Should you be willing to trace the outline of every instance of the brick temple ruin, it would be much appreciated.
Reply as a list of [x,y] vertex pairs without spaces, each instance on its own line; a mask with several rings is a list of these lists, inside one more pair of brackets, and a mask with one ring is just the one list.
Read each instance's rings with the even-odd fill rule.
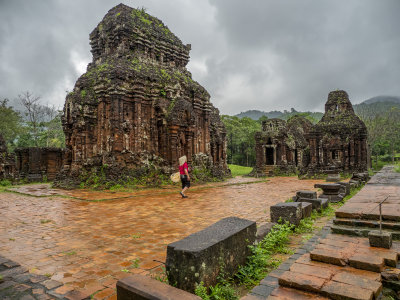
[[279,166],[283,172],[293,172],[298,168],[304,167],[308,162],[306,152],[308,144],[305,135],[312,129],[312,123],[303,117],[299,116],[294,116],[287,121],[289,122],[279,119],[270,119],[262,122],[262,131],[255,134],[256,144],[256,169],[260,170],[261,176],[266,172],[272,175],[275,166]]
[[303,174],[309,175],[344,172],[348,173],[357,172],[365,172],[368,168],[367,129],[362,120],[355,114],[347,93],[343,91],[334,91],[329,93],[325,108],[325,112],[322,118],[317,124],[313,125],[305,118],[298,116],[293,117],[287,121],[276,119],[271,119],[263,122],[262,131],[256,133],[256,165],[254,173],[259,176],[272,173],[277,171],[284,172],[291,172],[298,171]]
[[179,156],[186,155],[190,164],[201,162],[211,169],[214,175],[224,176],[228,171],[226,157],[226,132],[218,111],[211,103],[209,93],[199,84],[192,79],[191,74],[186,68],[189,58],[190,45],[185,45],[158,19],[148,14],[142,9],[134,9],[121,3],[110,10],[90,35],[90,43],[94,60],[88,65],[87,72],[78,79],[72,92],[66,96],[62,123],[66,139],[66,157],[64,166],[58,178],[59,182],[76,178],[86,169],[107,165],[109,172],[117,176],[128,170],[136,169],[149,164],[156,164],[176,170]]
[[0,133],[0,180],[8,179],[6,180],[14,179],[17,173],[16,171],[15,158],[14,154],[8,152],[7,145],[2,135]]
[[37,147],[30,147],[28,148],[19,148],[15,149],[16,163],[16,168],[20,179],[25,179],[29,181],[50,181],[54,180],[57,174],[60,170],[63,164],[64,155],[64,151],[60,148],[44,147],[45,148]]

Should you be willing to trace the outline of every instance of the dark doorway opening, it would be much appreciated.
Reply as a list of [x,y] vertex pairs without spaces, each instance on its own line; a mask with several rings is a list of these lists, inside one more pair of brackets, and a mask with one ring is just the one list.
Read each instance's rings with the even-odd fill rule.
[[299,150],[295,149],[295,154],[294,152],[295,160],[295,165],[298,166],[298,151]]
[[266,150],[266,165],[274,165],[274,149],[271,147],[267,147]]

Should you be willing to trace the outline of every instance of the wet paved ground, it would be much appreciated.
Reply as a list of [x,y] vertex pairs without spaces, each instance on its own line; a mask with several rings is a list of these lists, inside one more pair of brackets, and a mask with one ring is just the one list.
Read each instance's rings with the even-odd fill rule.
[[[46,195],[50,196],[34,197],[13,193],[0,193],[0,254],[19,263],[32,273],[44,275],[65,284],[54,291],[62,295],[74,289],[88,295],[98,292],[94,297],[101,299],[116,299],[114,288],[117,280],[131,273],[148,273],[159,269],[160,263],[165,261],[166,245],[202,229],[227,216],[236,216],[256,221],[260,223],[268,219],[270,206],[291,197],[298,190],[314,190],[313,185],[319,180],[299,180],[295,177],[270,178],[268,182],[249,183],[252,179],[233,179],[230,185],[213,184],[217,187],[195,187],[188,192],[189,198],[181,199],[177,192],[178,188],[146,191],[138,191],[133,193],[117,192],[69,191],[63,194],[90,201],[86,201],[57,196],[58,190],[49,191],[47,186],[27,187],[19,191],[37,196]],[[110,199],[96,203],[89,200]]]
[[[385,290],[385,294],[393,296],[383,299],[399,299],[394,291],[398,291],[400,270],[399,266],[400,248],[400,241],[394,241],[390,249],[370,247],[369,240],[365,237],[330,234],[334,227],[331,221],[322,231],[311,239],[276,270],[272,272],[242,300],[252,300],[321,299],[381,299],[380,297],[383,287],[390,287],[393,291]],[[335,212],[336,218],[361,221],[368,225],[369,229],[377,229],[377,222],[373,221],[379,219],[379,213],[377,209],[377,203],[387,199],[382,208],[383,219],[388,228],[382,228],[391,232],[398,228],[400,220],[400,173],[394,172],[392,167],[385,167],[370,180],[362,190],[339,209]],[[360,223],[352,229],[359,230],[353,233],[350,231],[351,225],[343,233],[360,234]]]

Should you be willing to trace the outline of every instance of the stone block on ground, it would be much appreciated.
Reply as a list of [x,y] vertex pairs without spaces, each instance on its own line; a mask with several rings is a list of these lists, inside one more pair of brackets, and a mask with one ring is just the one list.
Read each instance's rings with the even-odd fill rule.
[[346,196],[350,194],[350,192],[351,186],[349,182],[339,182],[337,183],[341,185],[341,187],[340,194],[344,194],[344,196]]
[[117,289],[117,299],[120,300],[166,300],[178,300],[182,299],[193,300],[201,300],[201,298],[195,295],[182,290],[176,288],[146,276],[135,274],[136,275],[129,276],[119,280],[116,285]]
[[358,300],[372,300],[374,296],[373,291],[365,289],[360,289],[360,287],[334,281],[330,281],[323,287],[321,291],[323,294],[331,299],[335,299]]
[[305,291],[314,292],[319,292],[324,284],[325,283],[325,279],[310,275],[304,274],[299,273],[291,271],[287,271],[279,277],[279,285],[297,289]]
[[324,249],[319,248],[312,250],[310,253],[310,258],[311,260],[329,264],[341,266],[345,266],[347,264],[347,260],[346,258],[340,251],[331,249]]
[[203,282],[205,286],[215,285],[222,269],[226,276],[231,276],[236,273],[239,266],[245,264],[247,257],[250,253],[248,246],[254,243],[257,229],[255,222],[235,217],[229,217],[223,219],[201,231],[193,234],[179,241],[169,244],[167,248],[166,268],[169,283],[181,289],[191,292],[195,290],[196,283]]
[[357,253],[355,254],[349,258],[349,265],[355,268],[374,272],[379,272],[379,273],[383,270],[384,266],[384,258],[374,255],[370,255],[362,253]]
[[390,249],[392,245],[392,234],[389,232],[384,231],[380,232],[377,230],[373,230],[368,233],[369,243],[371,247],[378,247],[383,248]]
[[284,222],[288,222],[297,226],[299,224],[302,217],[302,206],[301,202],[286,202],[282,203],[279,203],[270,207],[270,212],[271,222],[277,223],[280,219]]
[[256,237],[256,242],[259,242],[264,239],[265,236],[270,232],[272,228],[275,224],[276,223],[272,223],[268,222],[263,224],[262,224],[257,228]]
[[302,204],[302,216],[303,220],[305,218],[311,217],[313,207],[312,209],[312,203],[305,202],[301,202]]
[[312,205],[312,209],[314,209],[320,212],[320,211],[328,206],[328,199],[323,198],[313,199],[304,198],[300,198],[299,200],[298,198],[298,202],[302,202],[311,203]]

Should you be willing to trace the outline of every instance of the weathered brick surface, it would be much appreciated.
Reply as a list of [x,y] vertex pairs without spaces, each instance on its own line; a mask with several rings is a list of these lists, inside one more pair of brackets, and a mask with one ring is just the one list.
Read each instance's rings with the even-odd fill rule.
[[382,285],[379,281],[371,280],[364,277],[366,276],[361,275],[357,275],[353,273],[345,272],[339,272],[332,277],[332,280],[335,281],[359,287],[359,289],[365,289],[370,290],[374,293],[375,297],[379,297],[378,296],[382,290]]
[[317,266],[313,266],[296,263],[295,263],[290,267],[290,271],[291,271],[307,275],[315,276],[321,278],[325,279],[329,279],[333,276],[334,272],[333,272],[327,268]]
[[152,279],[149,277],[136,274],[136,275],[129,276],[122,279],[117,282],[117,294],[118,300],[179,300],[183,299],[192,300],[200,300],[201,298],[197,296],[171,286],[156,280]]
[[322,297],[322,296],[311,293],[301,291],[283,287],[277,287],[279,288],[275,289],[267,299],[270,300],[294,300],[292,299],[301,300],[328,300],[328,298]]
[[279,284],[282,286],[294,288],[306,291],[315,292],[319,292],[324,284],[325,280],[316,276],[308,275],[291,271],[286,271],[283,275],[279,277]]
[[342,300],[372,300],[374,296],[373,292],[368,289],[362,289],[358,286],[351,285],[339,282],[331,281],[324,286],[321,290],[323,294],[332,299]]
[[193,80],[190,72],[186,69],[191,48],[174,35],[162,21],[141,10],[119,4],[111,9],[90,35],[93,58],[85,73],[77,81],[72,92],[67,95],[63,111],[62,124],[66,139],[66,152],[65,167],[57,178],[57,185],[64,185],[76,181],[76,176],[84,174],[85,169],[108,167],[101,169],[109,180],[116,180],[121,177],[138,175],[149,169],[149,161],[160,170],[167,173],[177,168],[179,156],[186,155],[190,164],[208,168],[216,176],[225,176],[228,172],[226,157],[226,131],[217,110],[210,101],[210,95],[200,84]]
[[314,249],[314,250],[310,252],[310,258],[313,260],[330,264],[338,265],[339,266],[344,266],[348,263],[347,262],[346,256],[345,258],[342,253],[338,251],[329,249],[323,249],[319,248],[321,249]]
[[365,270],[376,272],[380,272],[383,270],[384,266],[384,259],[381,257],[368,255],[366,254],[359,253],[349,257],[349,265],[355,268]]

